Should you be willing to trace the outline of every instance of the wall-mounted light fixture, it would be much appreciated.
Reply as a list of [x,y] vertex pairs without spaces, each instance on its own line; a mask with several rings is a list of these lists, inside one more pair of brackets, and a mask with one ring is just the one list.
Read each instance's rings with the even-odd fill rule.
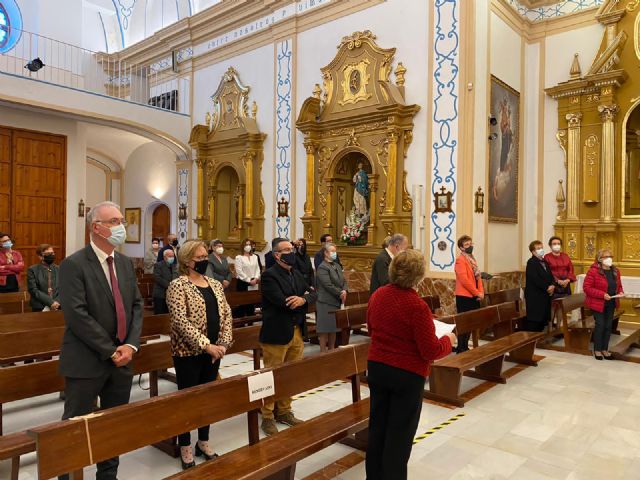
[[179,206],[178,213],[178,219],[181,220],[187,220],[187,206],[185,203],[181,203]]
[[481,187],[479,186],[477,191],[475,193],[475,213],[483,213],[484,211],[484,201],[485,193],[483,192]]
[[78,217],[85,217],[85,204],[82,198],[79,202],[78,207]]

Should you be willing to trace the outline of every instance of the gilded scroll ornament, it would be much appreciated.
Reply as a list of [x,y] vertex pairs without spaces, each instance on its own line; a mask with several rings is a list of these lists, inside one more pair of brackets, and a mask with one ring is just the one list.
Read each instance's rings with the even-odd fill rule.
[[366,90],[370,80],[370,75],[367,70],[370,64],[370,60],[366,58],[357,63],[345,65],[342,70],[343,78],[341,83],[342,89],[342,99],[338,103],[342,106],[349,104],[353,104],[372,98],[372,94]]
[[407,175],[406,169],[403,173],[403,182],[402,187],[403,187],[402,210],[404,212],[411,212],[413,208],[413,203],[410,195],[407,189],[406,179]]
[[629,234],[625,234],[623,238],[623,256],[625,259],[636,260],[640,260],[640,234],[636,233],[631,233]]
[[615,253],[614,250],[614,244],[615,244],[613,235],[615,235],[611,232],[605,232],[607,233],[602,233],[600,237],[600,248],[609,250],[613,253]]
[[564,153],[564,164],[566,169],[567,167],[567,130],[565,129],[560,129],[562,130],[558,130],[556,134],[556,138],[560,146]]
[[598,106],[598,111],[603,122],[613,122],[617,113],[618,113],[619,109],[618,105],[614,104],[610,105],[602,105]]
[[571,232],[568,236],[567,249],[567,253],[569,257],[574,259],[577,258],[577,243],[576,234]]
[[594,258],[595,256],[596,250],[595,241],[596,243],[596,238],[597,237],[589,235],[591,236],[585,236],[585,250],[587,258]]
[[582,183],[583,203],[592,204],[599,202],[600,168],[600,143],[596,135],[592,134],[585,139],[583,150]]
[[627,11],[632,12],[636,10],[636,9],[640,4],[640,0],[632,0],[627,3],[626,8]]
[[388,164],[389,142],[389,138],[386,136],[376,140],[371,140],[370,143],[372,146],[376,147],[376,155],[379,166],[383,169],[385,177],[388,175]]
[[313,90],[312,95],[314,98],[319,99],[321,98],[322,90],[319,84],[317,83],[316,83]]
[[395,71],[396,81],[396,85],[400,86],[404,86],[405,82],[405,75],[407,71],[407,70],[402,63],[403,62],[399,62],[396,67]]
[[576,113],[570,113],[566,114],[566,119],[568,123],[569,128],[579,128],[583,114],[579,112],[574,112]]
[[345,143],[345,147],[350,147],[355,146],[359,147],[361,143],[359,143],[355,132],[355,128],[352,128],[347,139]]
[[368,39],[372,41],[376,39],[376,37],[369,29],[364,31],[357,31],[352,34],[348,36],[343,37],[340,44],[337,49],[339,49],[346,45],[348,50],[352,50],[361,46],[364,39]]

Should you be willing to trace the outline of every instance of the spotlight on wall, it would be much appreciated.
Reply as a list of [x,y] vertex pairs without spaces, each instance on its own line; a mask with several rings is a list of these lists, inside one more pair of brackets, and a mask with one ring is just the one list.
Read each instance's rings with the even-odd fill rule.
[[498,136],[497,133],[493,132],[495,133],[491,133],[488,137],[489,141],[493,141],[493,140],[497,139]]
[[497,125],[497,121],[496,117],[492,114],[490,114],[489,119],[489,123],[491,126],[495,126]]
[[31,72],[36,72],[43,68],[45,65],[42,60],[38,57],[37,57],[26,64],[24,68],[28,69]]

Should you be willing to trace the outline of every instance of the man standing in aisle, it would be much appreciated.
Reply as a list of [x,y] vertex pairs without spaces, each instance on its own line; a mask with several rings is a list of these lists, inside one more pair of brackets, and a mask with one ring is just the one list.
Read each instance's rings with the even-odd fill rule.
[[[142,300],[138,289],[133,263],[129,258],[114,251],[116,247],[122,245],[126,238],[126,223],[118,205],[111,202],[104,202],[97,205],[88,213],[87,220],[91,237],[89,245],[65,259],[60,265],[59,284],[61,303],[64,307],[65,329],[60,355],[60,372],[65,378],[65,401],[63,419],[89,414],[93,411],[95,398],[99,398],[101,410],[128,403],[132,384],[132,372],[129,365],[135,352],[139,350],[142,321]],[[119,461],[118,457],[97,463],[96,480],[116,480]],[[59,478],[69,478],[65,475]]]

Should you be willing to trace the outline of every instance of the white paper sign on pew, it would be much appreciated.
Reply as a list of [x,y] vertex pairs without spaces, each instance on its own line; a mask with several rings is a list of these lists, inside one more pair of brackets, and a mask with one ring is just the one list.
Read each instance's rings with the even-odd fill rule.
[[260,374],[249,376],[248,381],[249,399],[251,402],[275,395],[275,388],[273,370]]

